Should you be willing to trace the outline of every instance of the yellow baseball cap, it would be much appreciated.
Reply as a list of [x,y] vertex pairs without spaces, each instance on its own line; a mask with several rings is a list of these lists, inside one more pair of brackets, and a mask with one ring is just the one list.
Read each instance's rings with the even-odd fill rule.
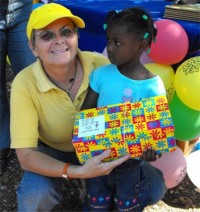
[[48,3],[34,9],[31,14],[27,25],[27,34],[29,41],[31,38],[31,36],[33,29],[39,29],[43,28],[51,23],[56,20],[65,17],[71,19],[76,25],[76,26],[80,28],[84,28],[85,26],[85,24],[83,20],[77,16],[73,15],[70,10],[63,6],[59,4],[53,3]]

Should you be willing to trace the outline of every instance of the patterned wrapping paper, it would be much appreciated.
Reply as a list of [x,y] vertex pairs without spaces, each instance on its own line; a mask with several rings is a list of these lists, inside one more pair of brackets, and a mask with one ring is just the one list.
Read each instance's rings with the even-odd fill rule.
[[88,159],[101,153],[106,149],[110,148],[112,151],[110,157],[105,159],[105,161],[110,161],[129,153],[132,158],[140,156],[141,152],[151,146],[158,153],[166,152],[175,150],[176,144],[174,133],[174,127],[173,122],[168,105],[167,99],[164,95],[144,99],[133,103],[127,102],[120,104],[110,105],[106,107],[95,108],[81,111],[77,113],[75,121],[73,137],[73,145],[79,160],[82,164]]

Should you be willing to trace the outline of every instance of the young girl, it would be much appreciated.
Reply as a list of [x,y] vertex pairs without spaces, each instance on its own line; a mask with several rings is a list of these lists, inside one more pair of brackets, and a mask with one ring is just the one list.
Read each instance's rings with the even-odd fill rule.
[[[86,109],[105,106],[112,104],[121,103],[128,101],[133,102],[142,98],[152,97],[158,95],[166,94],[163,83],[159,76],[155,76],[144,67],[139,60],[144,51],[149,51],[152,40],[155,40],[157,31],[149,14],[143,10],[138,8],[131,8],[121,11],[112,11],[108,13],[106,22],[107,40],[108,38],[107,49],[108,57],[111,63],[96,69],[90,76],[90,89],[81,110]],[[87,188],[87,194],[86,199],[88,210],[95,211],[108,211],[112,209],[123,211],[142,211],[148,204],[153,204],[162,199],[166,191],[165,183],[161,171],[150,165],[147,161],[151,161],[155,160],[159,157],[154,150],[150,149],[142,153],[140,159],[131,159],[114,169],[109,175],[86,180]]]

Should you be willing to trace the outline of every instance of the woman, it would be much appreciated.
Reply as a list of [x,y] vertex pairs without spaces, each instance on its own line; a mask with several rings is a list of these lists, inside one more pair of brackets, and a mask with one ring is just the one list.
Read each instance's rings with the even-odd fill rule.
[[61,189],[62,177],[67,179],[74,178],[89,178],[97,176],[105,175],[111,172],[113,168],[127,160],[131,156],[127,155],[118,160],[108,163],[100,162],[105,158],[109,156],[110,150],[105,151],[104,153],[87,161],[83,166],[80,166],[75,155],[71,140],[75,114],[80,108],[83,102],[87,92],[89,83],[88,78],[91,71],[100,66],[108,63],[108,60],[100,54],[88,52],[81,52],[78,48],[78,28],[84,28],[85,25],[82,19],[72,14],[70,10],[58,4],[50,3],[42,6],[34,10],[31,15],[27,27],[27,33],[30,47],[34,55],[38,58],[36,62],[19,73],[12,84],[11,97],[11,147],[16,149],[16,152],[21,165],[25,172],[18,190],[18,211],[39,211],[41,210],[50,211],[62,200]]

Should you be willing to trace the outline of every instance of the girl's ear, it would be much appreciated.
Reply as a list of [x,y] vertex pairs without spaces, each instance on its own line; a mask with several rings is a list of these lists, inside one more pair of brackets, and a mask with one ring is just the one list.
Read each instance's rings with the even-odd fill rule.
[[38,57],[37,51],[35,47],[35,46],[32,41],[28,41],[29,48],[31,49],[34,56],[37,57]]
[[142,53],[148,48],[148,45],[147,40],[144,39],[140,41],[139,48],[139,52]]

